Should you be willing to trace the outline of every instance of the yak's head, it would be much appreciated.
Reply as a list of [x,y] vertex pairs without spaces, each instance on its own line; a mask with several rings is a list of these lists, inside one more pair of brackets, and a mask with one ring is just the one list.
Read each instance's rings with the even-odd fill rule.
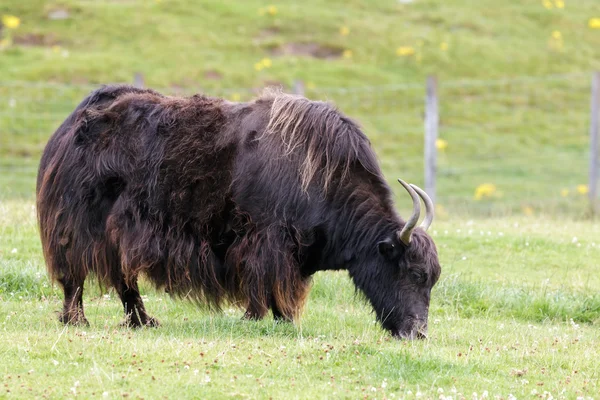
[[[374,307],[378,319],[386,330],[390,331],[394,337],[407,339],[426,338],[431,289],[438,280],[441,272],[436,247],[432,239],[426,232],[433,219],[433,203],[426,193],[414,185],[410,185],[399,179],[399,181],[410,194],[413,201],[413,213],[405,224],[382,233],[383,237],[378,242],[373,244],[375,248],[370,252],[372,259],[366,275],[358,273],[355,279]],[[421,226],[417,227],[421,207],[419,197],[423,200],[426,210],[426,215]]]

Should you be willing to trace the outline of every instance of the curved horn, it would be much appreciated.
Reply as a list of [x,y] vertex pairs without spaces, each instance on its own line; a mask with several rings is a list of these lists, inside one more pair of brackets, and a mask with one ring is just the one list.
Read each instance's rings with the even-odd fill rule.
[[398,182],[407,190],[411,197],[413,202],[413,212],[411,216],[407,221],[403,228],[398,234],[398,239],[407,245],[410,243],[411,238],[411,234],[415,227],[419,219],[420,215],[420,200],[418,195],[409,184],[398,178]]
[[426,215],[423,221],[420,226],[420,227],[426,231],[430,226],[434,218],[434,206],[433,202],[426,192],[413,184],[409,185],[416,191],[423,201],[425,205]]

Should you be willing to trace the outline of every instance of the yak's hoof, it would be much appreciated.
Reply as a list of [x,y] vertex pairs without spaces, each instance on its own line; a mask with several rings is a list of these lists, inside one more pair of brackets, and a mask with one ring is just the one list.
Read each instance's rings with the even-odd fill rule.
[[60,322],[66,325],[81,326],[88,326],[90,325],[88,321],[84,316],[83,312],[64,312],[60,314],[59,319]]
[[263,314],[258,313],[254,311],[247,310],[244,314],[242,318],[244,320],[248,320],[255,321],[262,320],[264,316],[264,312]]
[[141,322],[137,316],[132,318],[131,316],[127,316],[125,320],[120,323],[119,326],[127,328],[132,328],[137,329],[135,328],[152,327],[159,327],[160,325],[159,321],[152,317],[148,317],[145,321]]
[[280,315],[275,315],[274,318],[274,322],[278,324],[282,323],[292,323],[294,322],[293,319]]
[[145,325],[145,326],[150,327],[160,327],[161,324],[160,323],[158,320],[152,317],[149,317],[146,322]]

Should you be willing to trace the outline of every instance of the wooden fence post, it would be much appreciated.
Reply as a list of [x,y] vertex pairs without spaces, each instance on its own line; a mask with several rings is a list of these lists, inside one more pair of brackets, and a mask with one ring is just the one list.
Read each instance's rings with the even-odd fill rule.
[[599,144],[600,112],[600,71],[595,71],[592,76],[591,95],[590,134],[590,154],[589,177],[589,196],[592,215],[593,213],[594,216],[597,210],[598,196],[598,174],[600,165],[598,160]]
[[424,153],[425,175],[425,190],[435,204],[436,200],[436,182],[437,160],[437,152],[436,143],[438,136],[439,118],[438,97],[437,78],[434,76],[428,76],[427,81],[427,90],[425,106],[425,134]]
[[302,80],[295,80],[293,90],[294,94],[298,95],[303,96],[305,95],[305,91],[304,84]]
[[144,79],[142,74],[140,73],[135,73],[134,76],[133,85],[138,88],[143,88],[144,86]]

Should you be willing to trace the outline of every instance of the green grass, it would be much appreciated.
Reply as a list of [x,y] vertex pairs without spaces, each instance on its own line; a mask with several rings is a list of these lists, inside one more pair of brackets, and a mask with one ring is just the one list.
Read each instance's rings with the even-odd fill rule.
[[[440,79],[441,113],[440,136],[450,144],[439,160],[438,201],[449,213],[494,216],[521,214],[524,209],[558,215],[585,216],[588,207],[583,196],[574,193],[576,186],[587,182],[590,72],[600,68],[600,30],[588,28],[588,19],[600,16],[600,8],[595,0],[567,1],[564,8],[546,9],[541,1],[454,0],[420,0],[407,4],[383,0],[369,2],[309,0],[301,5],[293,1],[274,1],[275,15],[265,12],[270,3],[261,1],[225,2],[210,0],[192,4],[186,0],[141,1],[7,0],[0,5],[0,13],[19,15],[23,24],[11,33],[16,44],[0,52],[0,106],[0,198],[32,198],[36,164],[47,138],[72,109],[94,86],[111,82],[131,82],[136,71],[144,75],[146,85],[168,93],[202,92],[231,99],[249,100],[264,85],[281,84],[289,88],[297,78],[305,81],[307,97],[332,100],[346,113],[359,121],[372,141],[391,182],[398,176],[422,185],[423,123],[422,119],[425,76],[436,73]],[[296,42],[331,49],[337,54],[348,49],[353,56],[327,59],[290,54],[272,54],[274,50]],[[473,194],[478,184],[494,183],[501,196],[474,202]],[[46,15],[57,8],[69,11],[68,20],[51,20]],[[395,53],[400,46],[411,46],[416,54],[402,58]],[[255,64],[268,57],[273,65],[257,72]],[[551,33],[560,31],[560,49]],[[565,199],[560,195],[562,188],[571,191]],[[346,37],[339,32],[342,27],[349,28]],[[406,195],[397,187],[399,199]]]
[[[262,14],[270,3],[251,0],[240,2],[170,0],[154,1],[3,0],[0,13],[19,15],[23,24],[11,34],[16,43],[0,53],[0,398],[417,398],[596,398],[600,392],[600,273],[600,226],[586,219],[588,203],[575,188],[587,180],[590,71],[600,68],[600,31],[587,28],[588,19],[600,16],[600,7],[595,0],[565,1],[565,9],[544,9],[542,1],[451,0],[417,0],[405,6],[395,1],[276,1],[276,15]],[[440,82],[441,136],[449,145],[440,155],[438,173],[439,210],[431,232],[438,247],[444,272],[431,297],[429,341],[397,342],[382,331],[344,273],[318,273],[302,318],[296,325],[242,321],[240,310],[226,308],[222,315],[207,312],[141,285],[149,312],[163,323],[160,328],[134,331],[118,327],[123,313],[114,292],[102,293],[91,281],[84,297],[90,328],[64,327],[56,321],[62,294],[46,277],[35,220],[33,197],[38,159],[49,135],[88,92],[104,82],[131,82],[135,72],[143,73],[146,85],[175,95],[202,92],[235,100],[249,100],[259,88],[273,83],[290,87],[297,78],[304,81],[308,98],[333,100],[343,112],[357,119],[370,137],[390,183],[398,176],[418,184],[422,183],[422,119],[425,76],[436,73]],[[292,43],[308,43],[341,52],[350,49],[353,57],[328,59],[272,54],[272,50]],[[475,188],[484,182],[497,185],[494,197],[480,201],[473,200]],[[395,187],[400,212],[405,215],[411,205],[400,187]],[[69,20],[49,20],[46,13],[59,8],[69,10]],[[399,46],[413,46],[416,54],[405,58],[395,55]],[[552,31],[561,31],[563,48],[551,47]],[[273,66],[257,71],[254,64],[268,57]],[[30,43],[34,34],[46,44]],[[350,28],[347,36],[339,35],[342,26]]]
[[294,324],[275,324],[271,317],[259,322],[241,321],[242,310],[226,307],[223,313],[209,313],[143,285],[147,309],[162,322],[161,328],[136,331],[118,327],[123,316],[119,301],[114,292],[103,293],[89,282],[84,298],[87,316],[91,324],[89,328],[65,327],[58,323],[56,313],[61,307],[61,290],[51,286],[45,274],[32,202],[4,201],[0,205],[0,353],[1,398],[29,398],[99,397],[162,398],[417,398],[438,398],[441,394],[455,398],[478,396],[532,398],[537,394],[557,398],[596,397],[600,389],[599,344],[598,327],[600,323],[600,278],[596,267],[600,254],[599,227],[593,223],[537,218],[438,220],[432,228],[443,267],[442,278],[434,289],[429,320],[429,340],[415,342],[395,341],[375,323],[372,311],[355,292],[346,273],[318,273],[301,320]]

